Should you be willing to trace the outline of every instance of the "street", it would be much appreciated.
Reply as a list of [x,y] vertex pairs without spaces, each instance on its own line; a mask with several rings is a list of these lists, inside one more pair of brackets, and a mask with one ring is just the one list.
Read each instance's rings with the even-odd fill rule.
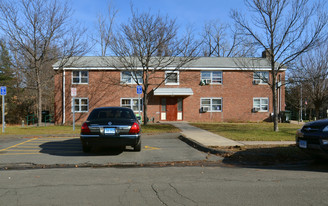
[[328,173],[324,172],[300,170],[292,170],[242,168],[218,167],[175,167],[153,168],[103,168],[99,169],[88,168],[52,169],[20,170],[14,170],[0,171],[0,205],[327,205],[328,200],[327,193]]

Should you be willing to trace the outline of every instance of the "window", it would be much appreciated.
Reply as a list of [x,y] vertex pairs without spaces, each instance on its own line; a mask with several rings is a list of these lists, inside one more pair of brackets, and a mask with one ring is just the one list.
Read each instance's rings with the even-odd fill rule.
[[[88,112],[88,98],[74,98],[75,102],[75,112]],[[72,106],[72,112],[73,110],[73,105]],[[73,104],[73,100],[72,103]]]
[[267,84],[269,79],[269,72],[265,71],[257,71],[259,72],[254,72],[253,77],[253,83],[256,84]]
[[222,110],[222,98],[201,98],[201,108],[203,108],[203,111],[214,112],[221,112]]
[[255,111],[264,112],[268,112],[269,110],[269,99],[267,98],[254,98],[253,101],[253,110]]
[[126,84],[136,84],[136,81],[135,80],[137,79],[139,84],[142,84],[143,82],[143,74],[142,76],[143,72],[141,71],[122,71],[121,74],[121,83]]
[[73,71],[72,76],[72,80],[73,84],[88,84],[88,71]]
[[179,72],[177,71],[166,71],[165,74],[165,84],[168,85],[178,85],[179,83]]
[[133,119],[135,115],[134,114],[131,110],[129,110],[121,108],[99,108],[92,111],[87,120],[91,120],[107,119],[111,118],[128,119]]
[[162,104],[161,109],[162,112],[166,112],[166,98],[162,98],[161,101],[161,106]]
[[182,98],[178,98],[177,103],[177,108],[178,112],[182,112],[183,110],[183,105]]
[[[134,112],[138,112],[139,111],[138,104],[138,98],[122,98],[121,101],[121,107],[124,107],[132,109]],[[143,104],[142,99],[140,99],[140,111],[144,110],[143,109],[142,106]]]
[[214,84],[222,84],[222,71],[202,71],[201,74],[201,81],[209,81],[209,83]]

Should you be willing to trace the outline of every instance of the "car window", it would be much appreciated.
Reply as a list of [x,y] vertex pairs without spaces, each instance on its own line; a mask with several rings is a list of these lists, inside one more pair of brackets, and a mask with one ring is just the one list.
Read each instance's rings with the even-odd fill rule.
[[91,112],[88,118],[89,122],[90,120],[105,119],[135,119],[135,116],[132,110],[127,109],[123,108],[106,108],[102,109],[96,109]]

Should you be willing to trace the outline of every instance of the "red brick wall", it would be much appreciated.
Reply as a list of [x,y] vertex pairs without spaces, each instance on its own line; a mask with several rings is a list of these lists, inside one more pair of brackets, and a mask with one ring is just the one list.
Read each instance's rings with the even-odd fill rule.
[[[253,72],[249,71],[223,71],[223,85],[210,85],[200,86],[200,71],[180,71],[180,84],[177,86],[169,86],[164,84],[160,87],[187,88],[192,88],[194,95],[188,96],[183,96],[183,120],[193,122],[233,122],[262,121],[268,119],[273,111],[271,90],[268,85],[253,85]],[[123,86],[119,84],[120,80],[120,71],[97,71],[93,70],[89,72],[89,84],[72,84],[72,71],[65,71],[66,75],[65,86],[66,90],[65,94],[66,102],[66,124],[72,123],[71,100],[71,87],[77,88],[77,97],[89,98],[89,111],[96,107],[111,106],[120,106],[121,98],[137,98],[136,89],[136,85],[131,85]],[[62,71],[55,76],[55,84],[56,88],[55,95],[55,111],[56,123],[62,123]],[[222,112],[213,112],[199,113],[200,103],[200,99],[205,97],[217,97],[222,98]],[[152,96],[153,85],[148,90],[151,97],[148,106],[148,118],[155,118],[155,122],[160,120],[160,96]],[[269,97],[269,112],[262,112],[252,113],[253,101],[254,97]],[[88,113],[76,113],[76,121],[80,123],[86,120]],[[285,92],[284,87],[281,88],[282,104],[282,110],[284,110],[285,102]],[[164,72],[157,72],[156,77],[164,77]],[[153,83],[160,81],[160,78],[154,78]],[[281,78],[283,81],[286,76],[283,71]]]

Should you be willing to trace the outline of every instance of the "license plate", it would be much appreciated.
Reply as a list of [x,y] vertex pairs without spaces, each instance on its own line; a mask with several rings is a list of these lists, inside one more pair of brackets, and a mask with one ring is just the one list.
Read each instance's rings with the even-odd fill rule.
[[105,135],[115,135],[116,131],[115,132],[115,128],[103,128],[105,129],[104,132]]
[[307,148],[307,141],[303,140],[299,140],[299,147],[302,148]]

